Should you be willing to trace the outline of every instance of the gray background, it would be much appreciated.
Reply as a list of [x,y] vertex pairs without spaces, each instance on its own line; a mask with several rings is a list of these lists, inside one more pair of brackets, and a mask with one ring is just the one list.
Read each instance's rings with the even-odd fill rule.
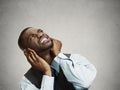
[[30,65],[28,64],[26,59],[21,50],[18,48],[17,41],[19,35],[22,30],[23,29],[29,26],[37,27],[42,29],[48,34],[51,36],[61,40],[63,44],[62,52],[73,53],[79,53],[88,58],[96,67],[98,71],[97,76],[95,80],[90,89],[91,90],[120,90],[120,65],[119,67],[120,61],[120,39],[119,41],[120,35],[120,0],[0,0],[0,90],[19,90],[19,82],[24,73],[30,68]]

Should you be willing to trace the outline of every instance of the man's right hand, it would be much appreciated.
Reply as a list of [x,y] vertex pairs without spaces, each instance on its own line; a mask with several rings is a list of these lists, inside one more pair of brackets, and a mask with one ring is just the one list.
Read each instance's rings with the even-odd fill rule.
[[62,44],[61,41],[60,41],[56,39],[52,38],[53,44],[53,48],[52,46],[51,51],[54,57],[58,55],[61,51]]
[[24,53],[28,61],[31,65],[32,67],[37,69],[41,71],[44,75],[53,76],[51,74],[51,70],[50,66],[44,59],[37,55],[37,53],[33,50],[29,48],[26,50],[24,50]]

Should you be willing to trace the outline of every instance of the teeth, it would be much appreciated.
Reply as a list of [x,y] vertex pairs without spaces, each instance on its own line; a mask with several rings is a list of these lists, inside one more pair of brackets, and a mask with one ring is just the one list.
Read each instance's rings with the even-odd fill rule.
[[41,41],[41,43],[42,43],[47,40],[47,38],[43,38]]

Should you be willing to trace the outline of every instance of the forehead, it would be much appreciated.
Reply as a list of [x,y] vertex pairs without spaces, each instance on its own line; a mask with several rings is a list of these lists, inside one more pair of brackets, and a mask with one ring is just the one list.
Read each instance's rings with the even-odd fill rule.
[[33,33],[37,32],[38,28],[30,28],[28,29],[24,32],[25,36]]
[[36,28],[30,28],[26,30],[22,35],[23,43],[25,41],[26,43],[27,38],[28,40],[29,35],[36,33],[38,29]]
[[28,29],[23,33],[22,38],[24,38],[24,39],[28,37],[29,35],[37,33],[38,30],[40,30],[42,29],[34,28],[33,27]]

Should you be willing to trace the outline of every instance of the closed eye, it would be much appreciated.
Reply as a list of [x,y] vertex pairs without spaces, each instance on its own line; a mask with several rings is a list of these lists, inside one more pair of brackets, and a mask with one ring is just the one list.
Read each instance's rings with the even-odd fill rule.
[[32,34],[29,36],[29,40],[31,40],[36,37],[38,36],[36,34]]
[[44,31],[40,29],[39,29],[36,31],[39,33]]

